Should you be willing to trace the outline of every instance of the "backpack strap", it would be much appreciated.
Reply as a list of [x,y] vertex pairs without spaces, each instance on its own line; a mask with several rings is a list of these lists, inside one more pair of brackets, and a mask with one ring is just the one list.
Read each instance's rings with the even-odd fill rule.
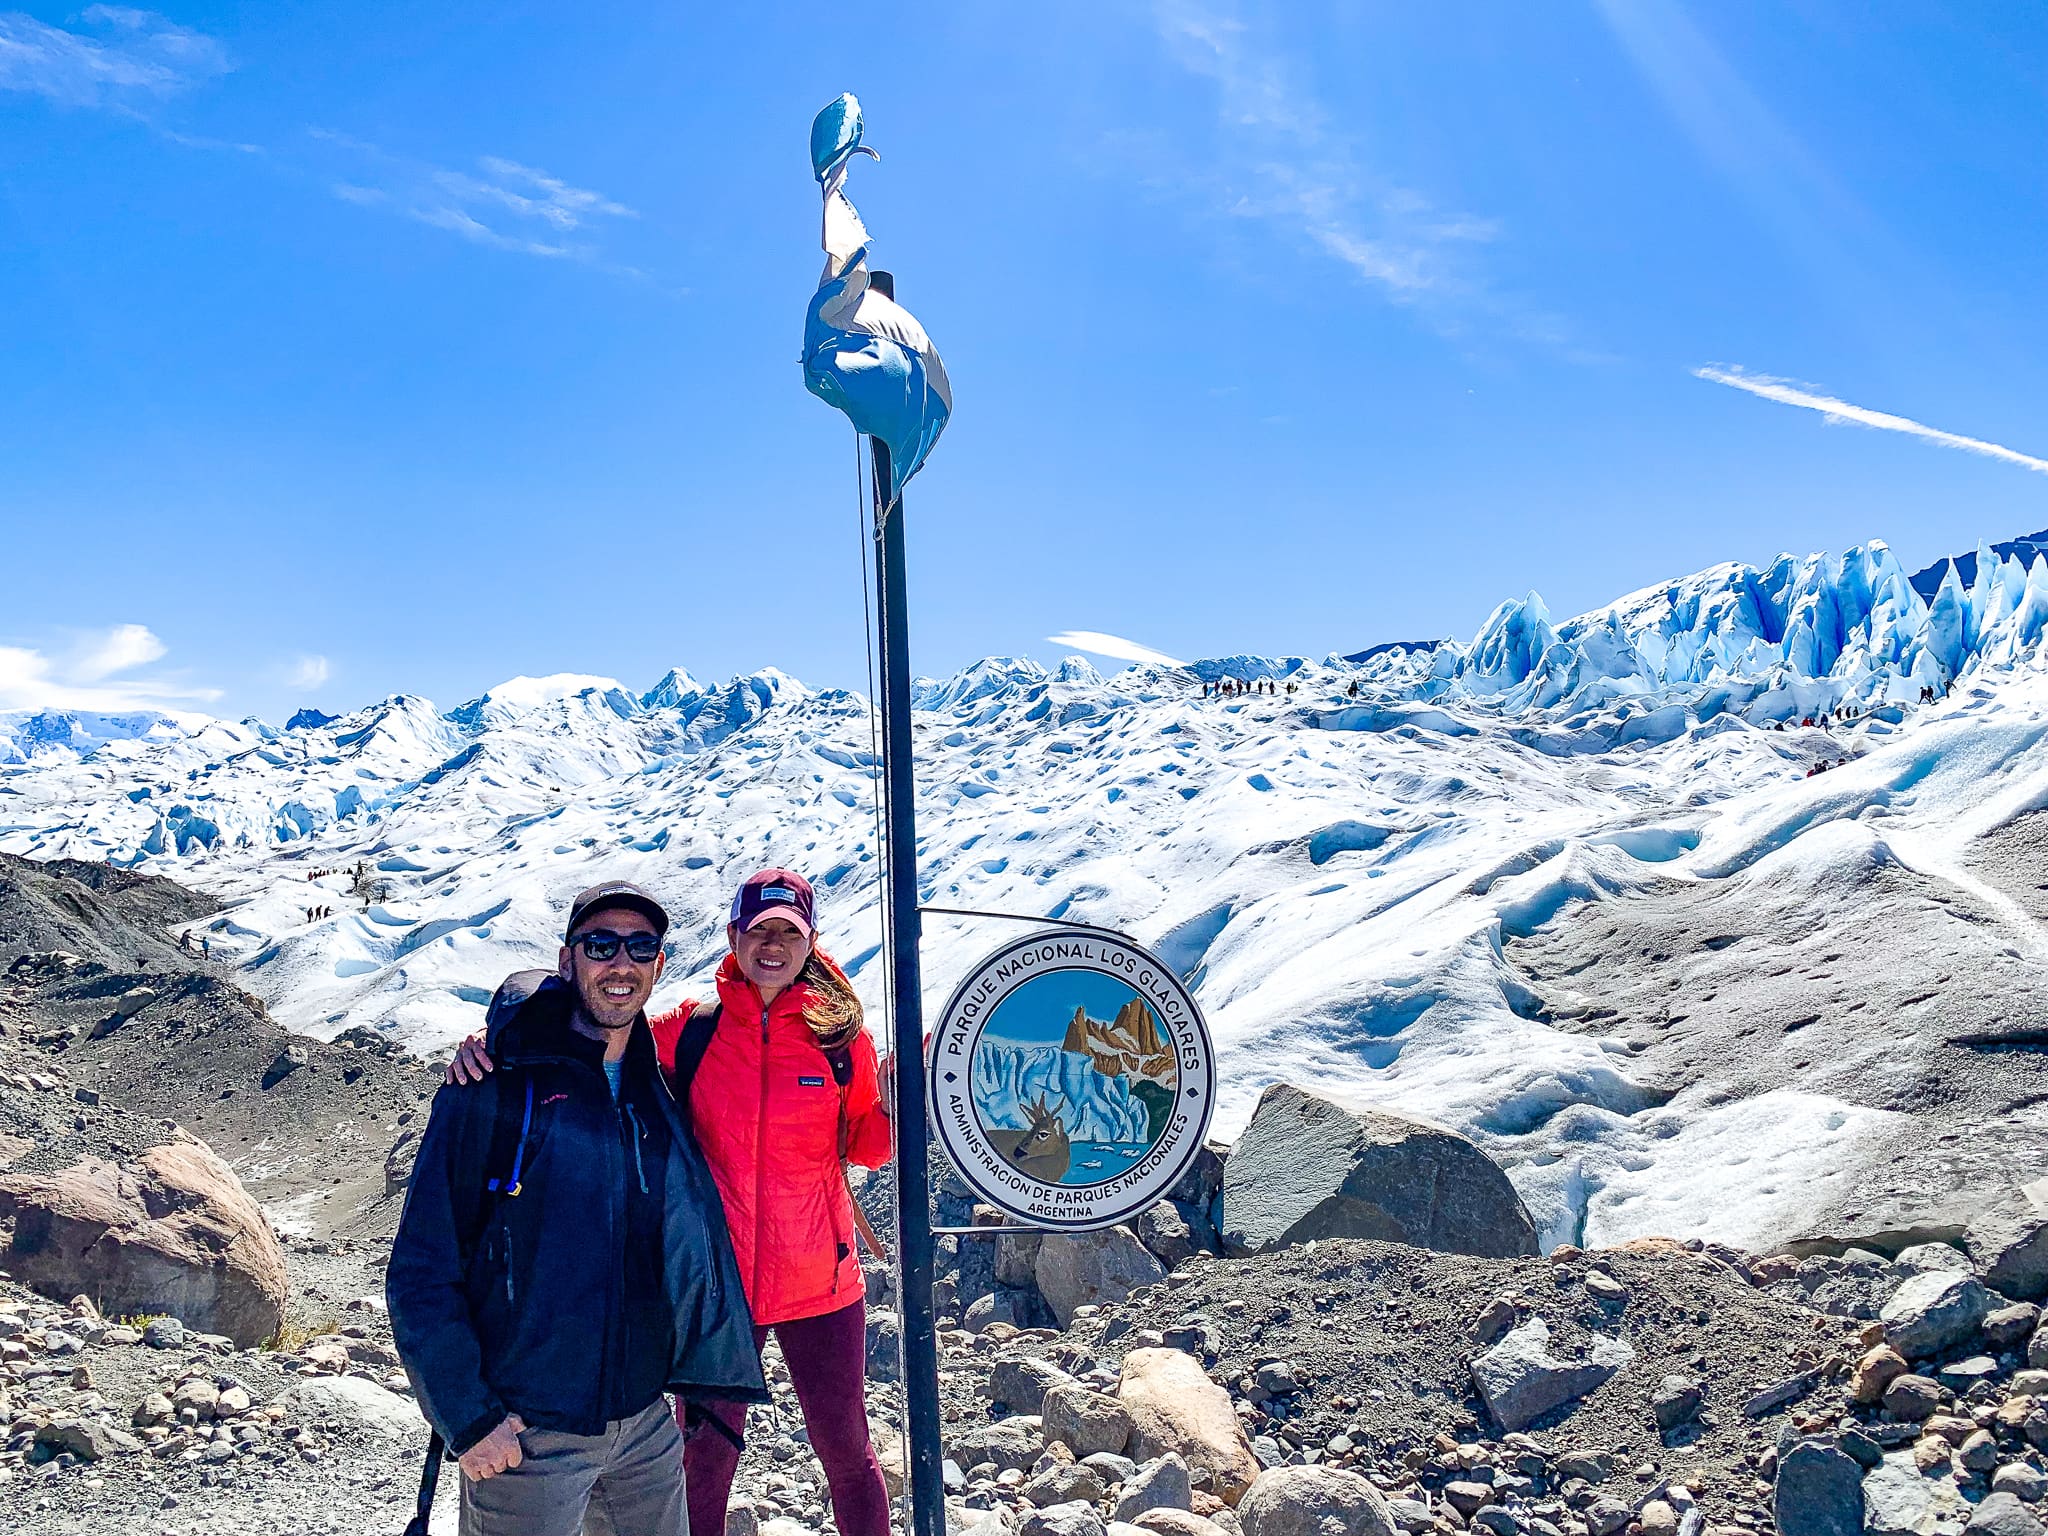
[[532,1124],[535,1101],[535,1089],[532,1071],[522,1071],[520,1075],[524,1086],[523,1104],[515,1104],[515,1096],[500,1089],[490,1145],[485,1164],[487,1193],[498,1198],[516,1197],[520,1194],[526,1147]]
[[852,1190],[847,1154],[850,1137],[846,1101],[854,1070],[851,1039],[823,1050],[838,1090],[838,1145],[841,1170],[857,1230],[861,1239],[878,1260],[887,1263],[889,1258],[887,1250]]
[[721,1017],[722,1005],[715,997],[712,1001],[693,1004],[678,1041],[673,1078],[674,1097],[687,1116],[691,1085],[708,1049]]
[[445,1443],[438,1431],[430,1431],[430,1437],[420,1478],[413,1517],[404,1529],[403,1536],[429,1536],[429,1526],[445,1450]]

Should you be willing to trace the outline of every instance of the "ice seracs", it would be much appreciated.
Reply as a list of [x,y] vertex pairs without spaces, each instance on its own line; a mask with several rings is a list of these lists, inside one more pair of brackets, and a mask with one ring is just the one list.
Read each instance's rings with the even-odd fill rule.
[[1536,593],[1498,607],[1468,646],[1449,642],[1436,648],[1422,696],[1496,700],[1511,709],[1593,708],[1623,699],[1701,697],[1717,686],[1728,689],[1708,709],[1807,714],[1917,699],[1923,687],[1943,688],[1981,659],[2003,665],[2037,647],[2048,622],[2048,556],[2037,556],[2031,567],[1980,547],[1967,586],[1952,562],[1932,601],[1923,598],[1888,547],[1876,540],[1837,556],[1782,556],[1766,569],[1728,563],[1621,598],[1603,608],[1556,625]]

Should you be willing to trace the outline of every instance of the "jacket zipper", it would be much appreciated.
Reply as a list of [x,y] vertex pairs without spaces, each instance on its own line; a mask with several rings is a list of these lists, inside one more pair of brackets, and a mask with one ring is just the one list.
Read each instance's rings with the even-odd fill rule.
[[[717,1240],[713,1234],[701,1200],[693,1196],[690,1202],[698,1217],[698,1230],[702,1233],[705,1253],[709,1255],[716,1254]],[[667,1096],[669,1103],[677,1108],[677,1122],[686,1122],[687,1118],[666,1077],[658,1071],[654,1075],[656,1095]],[[722,1297],[722,1279],[719,1266],[713,1261],[707,1267],[706,1285],[713,1304],[718,1305]],[[673,1205],[665,1200],[663,1218],[664,1242],[666,1242],[666,1225]],[[671,1137],[679,1135],[675,1122],[671,1122]]]
[[847,1257],[856,1252],[852,1233],[842,1236],[839,1229],[837,1196],[842,1192],[851,1200],[850,1186],[846,1183],[844,1163],[846,1136],[845,1103],[845,1088],[838,1085],[828,1056],[826,1063],[828,1080],[833,1080],[838,1100],[837,1133],[833,1172],[836,1177],[837,1189],[832,1187],[834,1180],[828,1178],[827,1207],[832,1213],[835,1249],[830,1296],[837,1298],[841,1275]]
[[761,1052],[759,1072],[759,1101],[755,1124],[755,1180],[753,1266],[753,1282],[749,1297],[761,1296],[762,1256],[764,1247],[765,1177],[765,1130],[768,1111],[770,1005],[764,1000],[761,1013]]
[[628,1104],[623,1108],[630,1125],[636,1175],[640,1192],[645,1196],[651,1192],[645,1176],[641,1144],[644,1139],[644,1131],[632,1106]]
[[[608,1418],[622,1360],[624,1318],[623,1275],[625,1256],[626,1221],[623,1152],[616,1136],[607,1140],[606,1163],[607,1214],[610,1262],[605,1335],[609,1343],[600,1367],[598,1418]],[[624,1128],[618,1105],[614,1104],[614,1124],[622,1133]],[[606,1083],[606,1098],[611,1097]]]

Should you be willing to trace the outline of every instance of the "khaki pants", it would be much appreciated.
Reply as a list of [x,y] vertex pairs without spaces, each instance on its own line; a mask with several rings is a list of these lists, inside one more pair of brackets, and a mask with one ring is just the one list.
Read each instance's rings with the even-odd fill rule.
[[588,1437],[531,1428],[520,1435],[524,1458],[518,1467],[481,1481],[462,1478],[460,1536],[689,1536],[681,1439],[665,1398],[659,1398],[634,1417],[608,1424],[603,1434]]

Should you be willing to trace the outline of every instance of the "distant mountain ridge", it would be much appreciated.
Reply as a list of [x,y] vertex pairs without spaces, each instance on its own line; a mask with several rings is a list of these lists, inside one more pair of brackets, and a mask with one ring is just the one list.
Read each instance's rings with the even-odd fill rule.
[[[1967,587],[1976,581],[1978,555],[1973,551],[1940,559],[1912,576],[1912,584],[1924,599],[1931,603],[1938,593],[1948,568],[1953,567],[1961,583]],[[2039,555],[2048,554],[2048,529],[1989,546],[1992,553],[2002,559],[2015,559],[2030,567]]]

